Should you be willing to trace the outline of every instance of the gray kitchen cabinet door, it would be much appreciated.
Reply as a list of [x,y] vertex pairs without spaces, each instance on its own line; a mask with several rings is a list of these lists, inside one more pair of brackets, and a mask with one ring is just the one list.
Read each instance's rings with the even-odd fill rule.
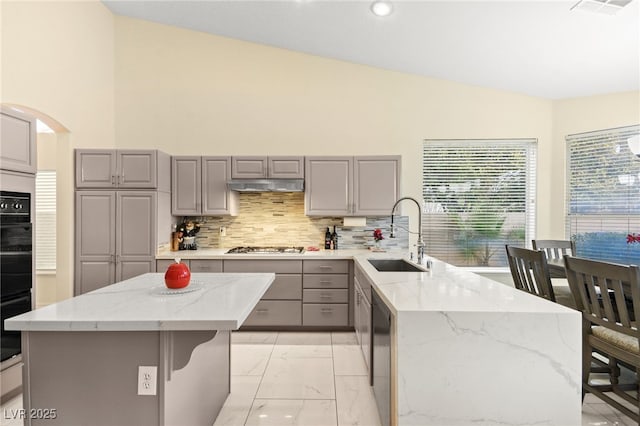
[[171,210],[173,215],[178,216],[200,215],[202,210],[202,166],[201,168],[202,160],[200,156],[174,156],[171,161],[172,163],[171,171],[172,175],[171,186]]
[[116,262],[133,261],[147,261],[155,257],[156,247],[156,214],[157,196],[156,192],[138,191],[118,191],[116,203],[117,210],[116,217]]
[[6,108],[2,108],[0,123],[0,168],[4,170],[8,170],[32,174],[36,174],[36,119],[26,114]]
[[304,157],[298,156],[278,156],[274,157],[268,157],[268,178],[279,178],[300,179],[304,178]]
[[227,181],[231,178],[232,162],[231,157],[202,157],[202,214],[207,215],[237,215],[239,208],[239,203],[238,192],[227,190]]
[[349,216],[352,211],[352,198],[353,188],[352,181],[353,157],[306,157],[305,166],[305,214],[309,216]]
[[86,150],[79,149],[75,151],[75,176],[76,188],[117,188],[117,158],[115,150],[96,150],[94,149]]
[[354,158],[354,178],[353,183],[354,205],[353,214],[365,216],[390,215],[392,208],[400,193],[400,156],[374,156],[368,157],[360,156]]
[[241,179],[245,178],[252,179],[259,179],[267,177],[267,157],[263,156],[245,156],[237,157],[233,156],[232,159],[231,178],[236,179]]
[[156,272],[155,263],[155,259],[139,260],[127,260],[126,258],[121,260],[116,265],[116,282],[118,282],[150,272]]
[[77,191],[76,196],[76,223],[75,236],[76,258],[75,292],[81,294],[114,283],[115,277],[116,215],[116,194],[112,191]]
[[132,188],[157,188],[157,151],[153,150],[117,150],[117,159],[118,171],[116,179],[118,187],[123,189]]

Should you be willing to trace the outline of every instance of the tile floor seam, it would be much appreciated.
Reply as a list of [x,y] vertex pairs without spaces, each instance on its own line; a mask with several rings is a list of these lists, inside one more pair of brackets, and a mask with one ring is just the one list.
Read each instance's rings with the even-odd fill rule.
[[276,345],[278,340],[279,332],[276,332],[276,336],[273,344],[271,344],[271,351],[269,354],[265,367],[260,376],[259,382],[253,395],[252,401],[242,426],[246,426],[249,419],[252,411],[256,402],[257,396],[268,366],[274,351]]
[[335,424],[339,426],[338,403],[338,395],[336,383],[335,365],[334,350],[333,351],[334,346],[333,341],[334,337],[333,332],[330,333],[331,351],[332,364],[333,378],[334,391],[335,403]]

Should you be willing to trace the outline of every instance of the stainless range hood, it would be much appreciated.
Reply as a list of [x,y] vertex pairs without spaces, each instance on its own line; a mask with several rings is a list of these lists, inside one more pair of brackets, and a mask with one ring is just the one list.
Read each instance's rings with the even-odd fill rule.
[[304,179],[235,179],[228,181],[227,185],[228,189],[240,192],[304,192]]

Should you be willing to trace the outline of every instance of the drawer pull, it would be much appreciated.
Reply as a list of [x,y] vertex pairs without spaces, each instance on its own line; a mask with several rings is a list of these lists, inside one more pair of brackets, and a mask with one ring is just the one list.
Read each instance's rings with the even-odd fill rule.
[[325,294],[321,294],[320,297],[322,299],[332,299],[332,296],[330,295]]
[[256,313],[259,314],[264,314],[268,313],[268,309],[256,309]]
[[333,309],[331,308],[321,308],[321,313],[332,313],[333,311]]
[[331,266],[326,265],[322,265],[318,267],[321,269],[333,269],[333,267]]
[[329,280],[322,280],[318,283],[323,284],[330,284],[333,282]]

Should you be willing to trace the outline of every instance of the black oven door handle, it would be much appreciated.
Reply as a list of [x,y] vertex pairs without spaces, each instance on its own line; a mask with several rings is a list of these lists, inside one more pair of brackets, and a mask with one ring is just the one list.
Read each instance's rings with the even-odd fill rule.
[[0,308],[4,308],[13,304],[14,304],[26,301],[31,301],[31,294],[29,294],[24,296],[7,300],[2,302],[0,305]]
[[0,256],[18,256],[23,255],[21,256],[27,255],[31,255],[32,253],[32,251],[0,251]]

